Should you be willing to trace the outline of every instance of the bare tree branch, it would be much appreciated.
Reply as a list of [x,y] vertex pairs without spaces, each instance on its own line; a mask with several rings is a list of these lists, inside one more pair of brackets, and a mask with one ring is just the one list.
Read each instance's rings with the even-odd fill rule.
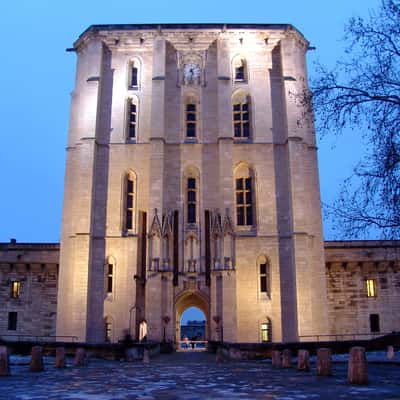
[[334,133],[341,134],[349,127],[357,129],[369,145],[369,151],[354,169],[353,174],[343,184],[338,198],[334,204],[324,205],[324,211],[336,224],[336,229],[346,237],[365,237],[373,230],[379,229],[383,238],[400,238],[400,0],[382,0],[379,10],[372,12],[367,20],[360,18],[351,18],[345,29],[345,39],[348,43],[345,57],[338,62],[333,70],[329,70],[322,65],[317,65],[317,76],[311,81],[311,91],[303,94],[303,104],[314,108],[316,117],[316,128],[322,135]]

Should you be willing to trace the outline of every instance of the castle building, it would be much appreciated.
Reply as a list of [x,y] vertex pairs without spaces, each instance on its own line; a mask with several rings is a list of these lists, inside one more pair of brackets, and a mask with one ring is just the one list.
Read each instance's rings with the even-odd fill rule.
[[296,102],[296,97],[307,85],[305,54],[309,43],[290,25],[190,25],[117,25],[91,26],[73,45],[78,57],[75,87],[73,91],[66,168],[57,317],[57,335],[77,335],[81,341],[98,342],[103,340],[105,321],[111,325],[113,337],[120,337],[123,330],[137,331],[139,321],[146,319],[149,339],[161,341],[165,325],[168,340],[180,337],[178,324],[181,313],[189,306],[198,306],[206,315],[208,339],[235,342],[259,341],[261,326],[266,324],[273,339],[295,342],[300,335],[327,333],[327,307],[316,148],[312,120]]
[[[151,24],[147,25],[94,25],[85,31],[69,50],[77,53],[76,81],[72,95],[57,293],[56,335],[90,343],[116,342],[128,333],[138,339],[140,326],[145,320],[148,340],[180,341],[180,316],[189,307],[195,306],[202,310],[206,320],[205,339],[230,342],[297,341],[315,336],[367,330],[380,324],[387,330],[400,330],[398,318],[379,320],[379,313],[361,306],[356,297],[375,297],[383,275],[392,277],[386,283],[396,315],[400,310],[397,243],[328,244],[323,243],[316,145],[312,117],[298,102],[298,96],[307,88],[306,53],[310,44],[293,26],[260,24]],[[18,261],[6,263],[15,243],[0,251],[0,265],[13,265],[3,274],[9,276]],[[346,279],[357,280],[357,293],[348,298]],[[352,314],[360,309],[365,310],[355,323]],[[0,335],[5,327],[5,317],[0,316]],[[365,249],[370,245],[374,249],[368,257]],[[23,273],[32,275],[30,268]]]

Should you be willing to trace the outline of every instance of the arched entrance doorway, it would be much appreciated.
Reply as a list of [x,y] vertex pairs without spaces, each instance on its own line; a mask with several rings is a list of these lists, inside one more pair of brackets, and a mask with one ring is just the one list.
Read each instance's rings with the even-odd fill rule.
[[205,324],[204,341],[207,342],[209,335],[209,305],[207,300],[205,296],[198,292],[188,292],[180,295],[177,299],[175,303],[175,333],[176,348],[179,350],[181,347],[181,322],[182,316],[185,311],[191,307],[197,308],[203,313],[205,320]]

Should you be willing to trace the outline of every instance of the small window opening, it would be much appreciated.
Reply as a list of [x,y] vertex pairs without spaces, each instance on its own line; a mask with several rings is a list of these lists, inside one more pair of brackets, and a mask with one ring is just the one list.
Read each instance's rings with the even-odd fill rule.
[[370,314],[370,329],[371,333],[380,332],[380,321],[379,314]]
[[236,81],[240,81],[244,80],[244,66],[242,65],[235,68],[235,79]]
[[11,298],[19,298],[20,294],[20,281],[11,281],[11,292],[10,294]]
[[261,342],[271,342],[272,338],[271,323],[269,319],[267,322],[261,324]]
[[8,330],[13,330],[13,331],[17,330],[17,312],[9,312],[8,315]]
[[107,293],[110,294],[113,292],[113,264],[108,264],[107,273]]
[[366,281],[367,297],[376,297],[377,295],[376,284],[376,280],[374,279],[367,279]]

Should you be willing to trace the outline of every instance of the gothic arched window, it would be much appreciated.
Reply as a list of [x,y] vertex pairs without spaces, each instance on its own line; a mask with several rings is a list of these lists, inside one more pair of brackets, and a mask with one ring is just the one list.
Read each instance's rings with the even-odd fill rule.
[[134,90],[138,90],[140,86],[141,70],[141,64],[139,59],[138,58],[134,58],[129,61],[128,68],[128,88]]
[[241,164],[236,170],[234,175],[235,183],[235,198],[236,220],[236,226],[245,226],[250,227],[255,225],[254,215],[255,217],[254,198],[254,175],[249,167],[245,164]]
[[107,317],[104,318],[104,338],[105,342],[112,342],[112,331],[113,329],[112,318],[107,316]]
[[106,277],[106,288],[107,294],[111,294],[113,291],[113,284],[114,268],[114,264],[109,262],[108,262],[107,266]]
[[263,255],[259,257],[257,261],[258,277],[259,282],[258,286],[260,295],[264,297],[268,297],[268,299],[271,295],[271,277],[270,264],[266,256]]
[[261,323],[261,342],[271,342],[272,340],[272,324],[270,319],[268,317],[267,320],[265,322]]
[[110,296],[114,294],[115,292],[115,283],[116,263],[114,257],[110,256],[108,256],[105,263],[104,268],[104,286],[105,294],[106,296]]
[[247,63],[245,58],[240,55],[238,55],[233,58],[232,63],[233,81],[236,82],[246,82],[248,79]]
[[245,93],[239,92],[233,96],[232,102],[233,112],[233,133],[235,139],[250,139],[251,129],[250,119],[251,111],[250,96],[246,95]]

